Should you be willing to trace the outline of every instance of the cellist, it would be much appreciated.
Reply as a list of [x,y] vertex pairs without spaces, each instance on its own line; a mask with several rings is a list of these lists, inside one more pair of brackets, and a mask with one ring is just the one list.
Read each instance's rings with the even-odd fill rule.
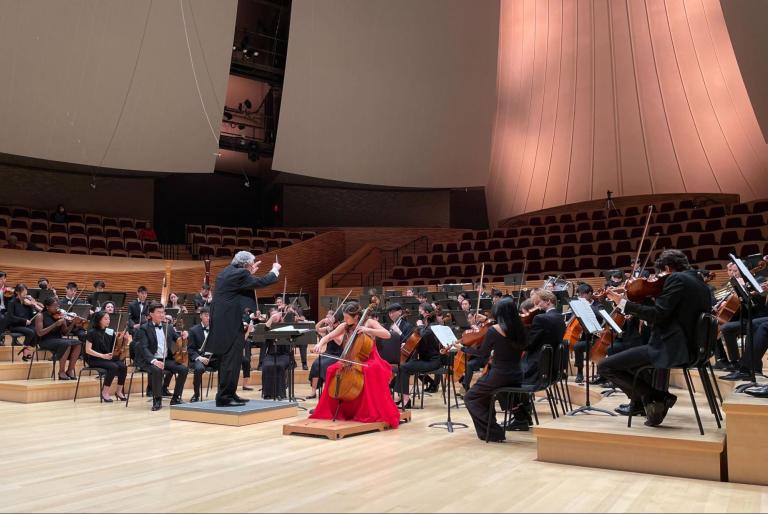
[[[398,375],[396,379],[396,390],[401,396],[397,403],[402,405],[404,409],[410,408],[409,384],[411,375],[421,374],[425,375],[440,368],[441,360],[439,342],[430,329],[430,324],[436,324],[435,311],[431,304],[424,303],[419,306],[419,314],[421,318],[417,322],[416,330],[420,331],[421,339],[409,360],[400,366]],[[437,385],[431,378],[425,384],[426,390],[430,390],[430,386]]]
[[[341,402],[331,397],[329,387],[324,388],[317,406],[309,417],[313,419],[329,419],[352,420],[366,423],[383,422],[395,429],[399,424],[399,412],[389,392],[389,384],[392,374],[390,365],[379,356],[374,343],[367,361],[362,363],[363,385],[362,390],[355,400]],[[375,320],[367,319],[360,323],[363,312],[358,302],[351,302],[343,308],[343,322],[318,342],[312,350],[313,353],[322,354],[328,344],[341,335],[344,349],[353,341],[356,335],[364,335],[371,338],[388,338],[390,333]],[[345,363],[339,361],[330,367],[326,375],[326,384],[330,384],[332,378]]]
[[[588,333],[582,331],[581,339],[573,346],[575,364],[577,371],[575,382],[580,385],[584,380],[583,368],[585,355],[590,338]],[[593,288],[588,283],[581,283],[577,288],[576,292],[578,297],[588,303],[592,309],[596,317],[600,320],[599,309],[599,304],[595,301]]]

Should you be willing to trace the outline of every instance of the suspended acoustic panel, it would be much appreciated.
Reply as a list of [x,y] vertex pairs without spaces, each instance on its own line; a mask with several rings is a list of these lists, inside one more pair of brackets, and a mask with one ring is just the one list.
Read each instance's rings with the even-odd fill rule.
[[740,73],[718,0],[503,0],[501,4],[498,68],[497,108],[487,193],[489,220],[492,224],[515,215],[559,205],[604,198],[608,189],[616,196],[667,193],[737,193],[745,200],[768,196],[768,152]]

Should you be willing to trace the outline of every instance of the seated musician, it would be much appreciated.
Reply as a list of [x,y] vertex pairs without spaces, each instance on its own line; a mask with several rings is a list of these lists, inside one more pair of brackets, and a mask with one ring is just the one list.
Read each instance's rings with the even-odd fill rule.
[[102,280],[96,280],[93,284],[94,291],[89,295],[87,299],[87,303],[91,305],[94,312],[100,310],[102,306],[97,303],[96,294],[105,290],[106,286],[105,282]]
[[414,292],[412,288],[407,288],[405,291],[404,296],[407,297],[412,297],[414,296]]
[[[676,401],[676,397],[667,391],[667,380],[669,368],[690,363],[696,352],[697,345],[694,336],[700,315],[711,310],[710,294],[706,285],[698,274],[692,270],[685,254],[678,250],[668,249],[663,251],[656,263],[656,268],[667,274],[661,294],[655,300],[653,306],[627,301],[618,290],[608,290],[607,295],[623,311],[651,324],[651,335],[647,345],[639,346],[605,358],[598,366],[598,372],[626,393],[631,400],[630,415],[645,409],[647,426],[658,426]],[[650,375],[640,376],[634,384],[636,368],[651,364],[656,370],[657,382],[652,382]]]
[[37,313],[43,310],[42,304],[33,300],[28,294],[28,289],[24,283],[15,285],[13,298],[8,302],[6,314],[6,327],[13,332],[21,333],[24,337],[24,346],[21,352],[23,355],[22,359],[25,361],[31,360],[32,356],[31,346],[35,343],[35,329],[31,326]]
[[[60,312],[60,305],[58,299],[54,296],[49,296],[43,301],[44,308],[43,312],[35,318],[35,329],[39,348],[49,351],[53,354],[53,360],[59,360],[59,380],[77,380],[76,373],[76,365],[81,352],[82,343],[76,339],[68,339],[64,336],[69,335],[74,325]],[[66,372],[63,371],[66,364]]]
[[174,344],[178,336],[175,330],[165,323],[165,312],[162,304],[153,302],[146,308],[151,321],[136,328],[134,333],[135,365],[149,374],[153,399],[152,411],[157,411],[162,407],[163,385],[163,373],[175,374],[176,378],[175,388],[170,403],[174,405],[182,403],[181,399],[188,371],[187,367],[175,361],[174,356]]
[[204,284],[201,288],[200,292],[194,295],[193,299],[195,306],[196,311],[199,311],[203,307],[209,307],[212,300],[212,296],[209,285]]
[[[62,308],[71,312],[71,307],[75,305],[82,305],[86,303],[78,297],[78,287],[76,283],[71,281],[66,284],[65,295],[60,301]],[[87,332],[81,327],[74,327],[71,334],[78,338],[83,343],[85,343]]]
[[[543,288],[534,290],[530,293],[530,305],[526,299],[521,305],[521,309],[526,309],[532,304],[530,311],[536,308],[544,312],[533,318],[529,329],[526,350],[522,365],[523,375],[523,384],[536,383],[539,372],[539,363],[542,348],[547,344],[554,349],[562,343],[566,328],[563,317],[556,309],[557,300],[555,294],[551,291]],[[532,423],[531,406],[527,397],[522,397],[520,404],[513,409],[513,418],[505,428],[514,431],[527,431]]]
[[421,318],[417,322],[417,329],[421,335],[421,340],[408,361],[400,366],[396,381],[396,391],[401,395],[397,404],[402,405],[404,409],[409,409],[411,405],[409,392],[410,376],[418,374],[426,374],[440,368],[441,363],[439,342],[430,329],[430,325],[435,323],[435,310],[430,304],[424,303],[419,306],[419,314]]
[[504,293],[502,291],[494,289],[492,292],[492,301],[494,305],[497,303],[504,297]]
[[397,303],[391,303],[387,310],[387,315],[389,323],[387,327],[390,334],[388,339],[384,339],[377,341],[377,348],[379,353],[382,358],[391,364],[399,365],[400,361],[400,351],[401,347],[408,339],[414,330],[414,326],[405,318],[403,307]]
[[521,356],[527,345],[525,330],[519,316],[513,299],[506,298],[499,301],[493,308],[493,317],[498,323],[489,328],[480,347],[460,347],[463,352],[488,360],[493,350],[493,360],[489,372],[478,380],[464,397],[466,407],[472,418],[478,438],[485,440],[488,432],[490,441],[501,442],[505,440],[505,430],[494,419],[489,428],[488,419],[492,394],[496,388],[518,386],[522,383]]
[[[372,344],[370,354],[365,362],[366,366],[362,368],[362,390],[356,398],[346,401],[338,401],[331,392],[333,382],[339,387],[343,387],[346,374],[344,370],[348,363],[337,362],[328,369],[326,380],[330,382],[324,388],[317,406],[309,417],[313,419],[328,419],[351,420],[365,423],[382,422],[393,428],[399,426],[399,413],[389,393],[389,382],[392,375],[391,366],[379,356],[375,344]],[[389,332],[376,321],[372,319],[360,320],[364,312],[358,302],[351,302],[343,308],[343,323],[321,339],[319,343],[312,349],[313,353],[323,354],[328,343],[342,335],[342,348],[354,337],[362,337],[371,339],[388,337]],[[341,376],[341,383],[337,379],[337,374]],[[357,357],[352,353],[351,358]]]
[[127,365],[113,354],[115,342],[115,332],[108,328],[110,323],[110,315],[103,310],[93,315],[91,322],[92,328],[88,331],[85,346],[85,358],[89,366],[104,369],[106,373],[101,394],[102,400],[107,403],[111,403],[110,390],[113,380],[117,376],[118,384],[115,393],[116,398],[120,401],[127,401],[123,389],[127,374]]
[[[335,360],[327,357],[319,356],[312,364],[310,368],[309,377],[311,393],[306,399],[313,399],[317,397],[317,389],[323,384],[328,368],[336,362]],[[341,312],[334,314],[334,310],[329,310],[326,316],[315,325],[317,334],[323,337],[333,331],[339,324],[343,322],[343,316]],[[342,351],[341,343],[342,337],[340,336],[329,342],[326,351],[327,355],[340,356]]]
[[[584,365],[585,355],[591,336],[586,331],[582,331],[581,338],[574,346],[573,350],[575,363],[577,370],[575,381],[578,385],[584,382]],[[599,313],[600,307],[593,297],[594,293],[593,289],[588,283],[580,283],[576,290],[577,296],[589,304],[598,320],[602,319]]]
[[[294,308],[293,304],[286,304],[281,296],[277,296],[275,299],[275,303],[278,311],[281,312],[282,316],[279,322],[288,323],[301,322],[305,321],[305,318],[301,312],[301,311]],[[303,370],[308,370],[307,351],[307,346],[298,346]]]
[[175,293],[170,293],[167,303],[165,307],[167,309],[178,309],[179,314],[185,314],[189,312],[184,304],[179,304],[178,299],[178,295]]
[[[465,392],[469,390],[472,378],[475,372],[484,368],[488,360],[487,356],[475,353],[470,356],[468,354],[464,374],[460,379],[460,383]],[[462,310],[466,313],[469,323],[475,328],[488,319],[485,315],[472,311],[469,299],[464,299],[461,304]],[[464,358],[462,355],[458,358]]]
[[147,301],[148,291],[145,286],[139,286],[137,289],[137,299],[131,302],[128,306],[129,317],[128,322],[128,329],[131,334],[144,322],[144,319],[148,311]]
[[[276,339],[266,338],[264,344],[259,362],[262,372],[262,395],[264,399],[282,399],[286,397],[286,389],[287,385],[286,376],[286,372],[291,362],[290,348],[286,345],[278,345]],[[265,324],[268,330],[273,324],[278,323],[283,319],[283,314],[278,310],[274,310]]]
[[[726,375],[719,377],[722,380],[742,381],[751,380],[751,371],[758,375],[763,375],[763,364],[762,359],[768,349],[768,318],[762,317],[752,319],[752,347],[746,343],[743,354],[736,364],[734,371]],[[768,281],[763,281],[761,285],[764,291],[768,291]],[[762,306],[766,300],[761,298],[756,301]],[[757,396],[765,397],[758,394]]]
[[620,270],[611,270],[607,272],[606,277],[605,288],[614,287],[619,287],[623,284],[626,279],[623,272]]
[[[7,326],[8,321],[6,318],[7,304],[13,296],[13,291],[11,288],[7,288],[6,284],[7,278],[5,272],[0,271],[0,339]],[[6,294],[8,294],[10,298],[6,299]]]
[[209,334],[210,318],[210,311],[208,307],[201,307],[199,312],[200,318],[200,323],[189,328],[188,353],[190,362],[189,367],[193,374],[193,382],[194,392],[190,402],[196,402],[201,401],[202,379],[207,367],[215,368],[215,363],[211,353],[205,351],[205,344]]

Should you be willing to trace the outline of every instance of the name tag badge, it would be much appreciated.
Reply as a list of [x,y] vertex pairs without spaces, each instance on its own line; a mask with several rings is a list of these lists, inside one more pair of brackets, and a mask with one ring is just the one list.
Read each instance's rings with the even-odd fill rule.
[[105,333],[110,336],[114,335],[115,331],[113,329],[109,328],[107,328],[106,330],[105,328]]

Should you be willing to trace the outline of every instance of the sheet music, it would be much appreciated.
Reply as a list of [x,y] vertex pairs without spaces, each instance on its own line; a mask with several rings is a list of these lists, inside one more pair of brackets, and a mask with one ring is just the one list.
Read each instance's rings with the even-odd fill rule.
[[457,340],[451,328],[447,326],[439,325],[430,325],[430,328],[435,336],[443,347],[447,348],[452,346]]
[[569,302],[571,309],[584,325],[587,332],[594,335],[601,331],[602,328],[593,311],[589,303],[582,299],[576,299]]
[[271,330],[271,332],[294,332],[294,331],[302,333],[310,331],[312,329],[306,328],[295,328],[292,324],[287,326],[276,328]]
[[608,313],[603,309],[599,309],[599,313],[606,323],[618,336],[622,335],[623,331],[615,322]]

